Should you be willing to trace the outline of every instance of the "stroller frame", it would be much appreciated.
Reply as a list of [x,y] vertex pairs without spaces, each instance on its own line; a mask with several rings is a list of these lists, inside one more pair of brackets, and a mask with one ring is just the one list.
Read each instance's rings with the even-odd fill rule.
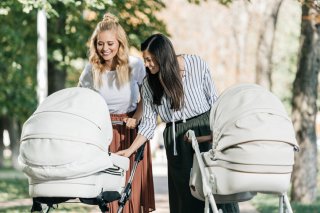
[[[188,139],[192,141],[192,146],[195,152],[196,158],[199,165],[202,181],[203,186],[203,191],[205,198],[205,206],[204,213],[209,213],[210,211],[210,206],[211,206],[213,213],[222,213],[222,209],[218,210],[217,207],[213,194],[213,192],[209,184],[207,173],[204,168],[206,168],[205,167],[199,148],[198,142],[196,138],[195,134],[193,130],[188,130],[187,135]],[[285,193],[280,194],[276,193],[279,197],[279,213],[293,213],[287,194]],[[265,193],[263,192],[258,192],[261,193]],[[270,194],[272,193],[267,193]]]
[[[80,202],[85,204],[92,205],[98,205],[102,213],[109,211],[108,203],[118,200],[119,207],[117,213],[121,213],[127,201],[130,197],[132,190],[132,183],[135,172],[137,167],[139,163],[143,158],[145,144],[143,144],[137,151],[134,162],[133,168],[130,175],[128,182],[120,195],[118,191],[109,191],[101,192],[97,197],[93,198],[79,198]],[[56,205],[63,203],[71,199],[76,199],[73,197],[34,197],[31,212],[43,212],[42,205],[43,204],[47,206],[47,210],[43,210],[47,213]]]

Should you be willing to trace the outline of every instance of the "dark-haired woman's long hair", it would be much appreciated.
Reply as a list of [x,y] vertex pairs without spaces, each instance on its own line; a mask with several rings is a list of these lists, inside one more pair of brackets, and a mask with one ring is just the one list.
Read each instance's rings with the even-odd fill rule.
[[141,44],[141,51],[147,51],[153,55],[159,66],[159,72],[155,74],[151,74],[147,67],[147,79],[153,93],[153,100],[156,105],[161,105],[161,99],[165,93],[169,97],[171,101],[171,109],[177,110],[181,109],[184,103],[184,95],[182,81],[179,70],[179,66],[177,58],[172,44],[168,38],[161,34],[154,34]]

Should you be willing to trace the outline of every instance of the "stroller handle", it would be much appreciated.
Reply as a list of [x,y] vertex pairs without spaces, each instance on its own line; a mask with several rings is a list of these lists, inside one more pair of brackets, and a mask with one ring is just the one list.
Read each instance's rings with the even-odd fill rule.
[[145,146],[146,143],[145,143],[141,146],[140,147],[137,151],[137,154],[135,156],[135,161],[139,162],[140,161],[143,159],[144,150]]
[[139,162],[143,159],[144,148],[146,143],[144,143],[138,150],[135,156],[135,160],[132,171],[131,172],[128,182],[125,188],[122,193],[120,200],[118,201],[119,207],[117,213],[121,213],[122,212],[125,205],[125,204],[130,197],[132,189],[132,183],[135,172]]
[[205,207],[204,211],[205,213],[209,213],[209,203],[210,203],[213,213],[220,213],[220,212],[217,208],[213,195],[211,187],[208,184],[207,176],[206,175],[205,166],[203,161],[202,156],[200,152],[197,139],[193,130],[188,130],[186,134],[187,138],[192,141],[192,146],[195,152],[196,158],[198,162],[202,179],[203,186],[203,190],[205,197]]
[[200,149],[198,147],[198,143],[196,139],[195,132],[192,130],[188,130],[186,133],[187,138],[192,141],[192,146],[194,150],[196,149]]

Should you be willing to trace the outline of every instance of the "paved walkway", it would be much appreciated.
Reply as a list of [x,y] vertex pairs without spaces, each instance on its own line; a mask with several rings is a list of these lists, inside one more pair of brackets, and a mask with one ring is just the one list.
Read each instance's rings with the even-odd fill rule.
[[[153,160],[153,172],[155,189],[156,209],[155,213],[169,213],[168,189],[167,174],[167,170],[166,159],[165,155],[164,150],[157,150],[155,153],[155,157]],[[239,204],[241,213],[260,213],[248,202],[242,202],[240,203]]]

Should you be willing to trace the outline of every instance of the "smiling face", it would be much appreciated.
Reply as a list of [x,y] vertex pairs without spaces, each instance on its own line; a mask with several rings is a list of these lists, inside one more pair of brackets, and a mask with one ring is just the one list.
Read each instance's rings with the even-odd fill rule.
[[148,51],[146,50],[142,52],[144,61],[145,62],[145,66],[149,69],[152,74],[154,74],[158,73],[160,68],[158,63],[155,59],[154,56]]
[[117,55],[119,47],[119,42],[117,38],[116,32],[111,30],[107,30],[102,32],[97,35],[97,42],[96,46],[98,54],[108,63],[111,64],[114,57]]

